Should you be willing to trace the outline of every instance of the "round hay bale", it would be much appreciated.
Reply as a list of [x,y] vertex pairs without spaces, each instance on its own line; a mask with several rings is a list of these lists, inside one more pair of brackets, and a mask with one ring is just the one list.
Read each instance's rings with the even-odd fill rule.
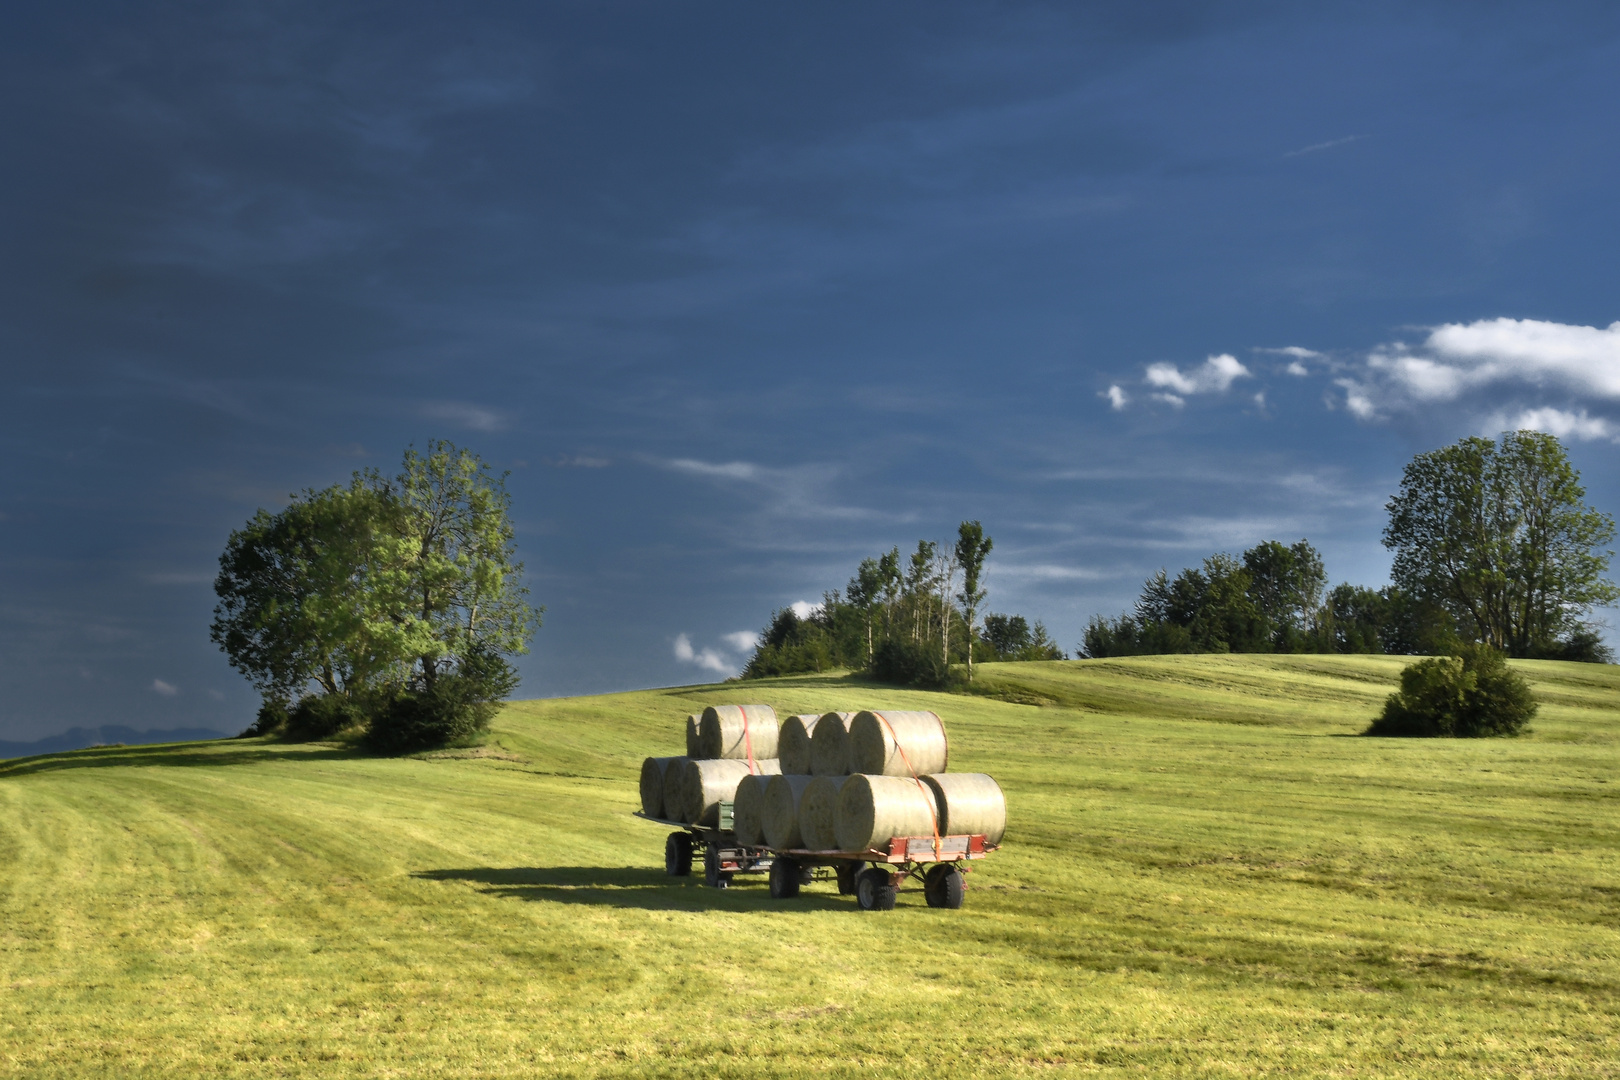
[[769,759],[778,757],[779,731],[774,709],[766,705],[706,707],[699,722],[699,748],[703,759]]
[[678,759],[674,757],[649,757],[644,760],[640,777],[640,795],[643,813],[650,817],[657,818],[663,817],[665,774],[669,763]]
[[763,842],[763,814],[768,783],[774,776],[753,774],[744,777],[738,784],[733,807],[733,827],[738,845],[757,846]]
[[804,848],[811,850],[841,850],[837,845],[836,817],[839,793],[849,777],[837,776],[816,776],[806,786],[800,799],[799,812],[799,826]]
[[694,759],[701,757],[699,734],[699,714],[690,714],[687,719],[686,736],[686,757]]
[[810,775],[784,773],[769,778],[765,785],[762,824],[763,837],[767,846],[778,849],[796,849],[805,847],[799,824],[799,814],[803,793],[813,779]]
[[840,851],[861,851],[885,847],[893,837],[934,836],[938,814],[937,804],[932,788],[914,778],[856,774],[850,777],[839,792],[836,816],[836,836]]
[[958,774],[944,773],[924,776],[923,780],[934,792],[940,815],[939,829],[942,835],[984,835],[987,844],[995,845],[1001,843],[1006,827],[1006,804],[1004,794],[995,780],[987,774],[967,773]]
[[942,720],[933,711],[864,711],[857,714],[850,724],[848,736],[849,771],[853,773],[907,777],[946,772],[948,764],[948,744]]
[[778,755],[783,763],[783,772],[788,774],[811,775],[811,740],[814,729],[820,719],[820,715],[801,714],[788,717],[780,727]]
[[686,757],[675,757],[667,762],[664,773],[663,798],[662,803],[663,811],[661,815],[665,820],[680,821],[688,821],[684,804],[685,772],[693,763],[693,759]]
[[848,713],[826,713],[818,722],[811,739],[811,774],[818,776],[842,776],[851,773],[848,744],[848,732],[856,714]]
[[740,780],[752,774],[747,762],[727,759],[697,759],[683,772],[681,780],[681,805],[684,820],[692,824],[718,827],[718,804],[722,801],[734,801]]

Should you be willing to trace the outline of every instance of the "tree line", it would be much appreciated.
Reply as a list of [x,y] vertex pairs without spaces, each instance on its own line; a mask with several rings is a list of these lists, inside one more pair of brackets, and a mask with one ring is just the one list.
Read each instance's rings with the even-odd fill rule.
[[824,593],[821,605],[803,617],[789,607],[774,611],[741,677],[752,678],[844,668],[861,671],[896,684],[939,687],[951,681],[953,665],[959,665],[970,682],[974,661],[1063,659],[1066,655],[1051,640],[1044,626],[1019,615],[980,612],[988,596],[983,584],[984,563],[994,544],[978,520],[961,522],[955,542],[921,541],[904,561],[899,546],[877,556],[863,559],[843,590],[834,589]]
[[229,537],[214,586],[219,598],[209,636],[262,695],[263,704],[251,733],[308,740],[350,730],[381,751],[401,751],[458,741],[486,729],[498,702],[517,687],[517,675],[507,658],[526,651],[544,609],[530,606],[515,548],[504,475],[496,476],[476,454],[446,442],[433,442],[423,454],[408,448],[399,475],[389,478],[374,470],[354,473],[349,483],[295,494],[279,513],[262,510]]
[[1535,431],[1505,432],[1500,442],[1477,436],[1415,457],[1405,469],[1399,493],[1390,500],[1383,542],[1394,554],[1390,586],[1376,590],[1343,582],[1329,590],[1321,556],[1306,539],[1288,546],[1272,539],[1235,556],[1218,553],[1171,579],[1163,569],[1146,581],[1133,609],[1116,618],[1094,617],[1087,626],[1080,652],[1085,657],[1198,652],[1315,652],[1461,655],[1464,646],[1477,644],[1516,657],[1612,662],[1614,657],[1589,619],[1591,609],[1620,597],[1614,583],[1606,579],[1615,529],[1613,518],[1586,505],[1578,474],[1556,437]]

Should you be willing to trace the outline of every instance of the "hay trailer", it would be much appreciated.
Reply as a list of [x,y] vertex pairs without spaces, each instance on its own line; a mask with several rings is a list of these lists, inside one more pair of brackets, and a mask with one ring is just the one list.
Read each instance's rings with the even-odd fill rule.
[[720,802],[717,828],[650,816],[638,810],[634,816],[676,829],[665,840],[665,873],[677,877],[691,876],[694,859],[701,857],[706,885],[713,888],[729,888],[735,873],[769,873],[774,861],[769,848],[739,844],[732,828],[732,802]]
[[649,816],[639,810],[634,816],[676,829],[665,840],[665,870],[670,876],[689,877],[696,857],[703,859],[705,885],[716,888],[729,888],[735,873],[767,873],[772,899],[792,899],[802,886],[820,878],[835,878],[841,895],[854,895],[862,910],[892,910],[898,893],[908,880],[920,883],[928,906],[951,909],[961,908],[965,898],[964,873],[971,870],[966,861],[981,859],[999,849],[982,835],[894,837],[886,848],[852,852],[782,849],[739,844],[732,828],[732,802],[720,802],[717,828]]
[[886,848],[854,852],[818,851],[795,849],[775,851],[769,875],[771,897],[785,900],[797,896],[800,886],[831,870],[841,894],[854,894],[861,910],[893,910],[898,892],[909,879],[921,884],[928,907],[959,909],[965,900],[964,873],[972,869],[965,862],[980,859],[998,848],[981,835],[897,837],[890,840]]

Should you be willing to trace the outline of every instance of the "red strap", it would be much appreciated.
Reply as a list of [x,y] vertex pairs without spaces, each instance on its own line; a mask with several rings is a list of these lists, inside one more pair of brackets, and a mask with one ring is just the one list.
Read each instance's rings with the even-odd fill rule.
[[747,706],[737,706],[742,716],[744,726],[745,746],[748,761],[751,774],[758,775],[758,771],[751,748],[751,740],[747,710]]
[[[899,739],[892,726],[882,712],[874,711],[874,715],[883,723],[919,789],[930,812],[934,841],[934,851],[937,861],[941,854],[941,841],[937,813],[934,807],[934,801],[909,760]],[[940,721],[942,733],[944,724]]]

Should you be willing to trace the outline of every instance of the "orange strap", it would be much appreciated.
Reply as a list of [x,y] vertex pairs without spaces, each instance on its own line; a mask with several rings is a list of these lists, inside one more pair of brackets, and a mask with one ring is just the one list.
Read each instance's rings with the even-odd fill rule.
[[739,706],[739,711],[742,716],[744,726],[745,748],[751,774],[759,774],[751,748],[751,739],[749,727],[749,720],[746,706]]
[[[882,712],[874,711],[874,715],[883,723],[913,778],[929,809],[934,839],[934,851],[937,862],[941,853],[941,841],[937,813],[934,807],[934,802],[910,761],[892,726]],[[943,732],[942,720],[940,728]]]

